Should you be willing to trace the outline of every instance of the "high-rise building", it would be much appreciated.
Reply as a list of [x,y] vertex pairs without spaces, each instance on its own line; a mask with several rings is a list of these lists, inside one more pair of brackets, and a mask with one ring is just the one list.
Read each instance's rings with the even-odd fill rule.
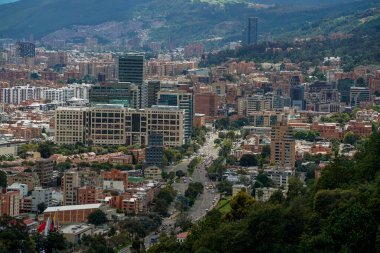
[[149,108],[153,106],[153,105],[157,105],[157,94],[160,90],[160,85],[161,87],[160,81],[156,80],[151,80],[147,82],[147,107]]
[[305,108],[306,103],[304,97],[304,93],[305,89],[304,86],[300,85],[295,85],[290,88],[291,107],[297,107],[302,110],[306,109]]
[[218,110],[218,96],[214,93],[200,93],[195,95],[194,101],[195,113],[205,114],[207,116],[212,117],[217,116]]
[[16,45],[16,54],[18,57],[27,58],[31,58],[35,57],[35,44],[34,44],[30,42],[17,42]]
[[129,82],[137,85],[140,86],[143,84],[144,78],[144,67],[145,57],[143,54],[129,53],[119,58],[119,82]]
[[180,109],[185,110],[185,119],[184,123],[185,133],[185,138],[187,142],[190,139],[192,130],[194,113],[193,106],[193,94],[185,91],[183,90],[163,90],[159,91],[157,96],[158,105],[171,106],[176,106]]
[[249,17],[247,21],[247,24],[244,31],[243,32],[243,41],[242,39],[243,44],[248,45],[256,45],[258,40],[258,18],[256,17]]
[[20,207],[20,192],[16,190],[17,191],[6,191],[6,189],[2,189],[2,191],[0,194],[0,215],[2,216],[6,216],[15,217],[19,215]]
[[285,168],[289,167],[293,169],[295,165],[295,141],[293,137],[293,128],[285,123],[280,123],[277,125],[272,127],[271,134],[271,163]]
[[37,174],[39,178],[41,186],[45,188],[51,187],[55,185],[55,179],[53,175],[53,169],[54,163],[53,159],[46,159],[40,158],[42,159],[37,159],[35,162],[34,170]]
[[63,205],[76,205],[77,203],[77,193],[79,186],[79,181],[78,172],[76,171],[66,171],[63,176],[61,186],[63,194]]
[[337,85],[338,90],[340,94],[340,102],[344,102],[347,106],[350,102],[350,88],[354,86],[354,80],[348,78],[346,79],[342,79],[338,80]]
[[163,164],[164,146],[163,135],[164,134],[155,132],[151,132],[148,136],[148,146],[145,150],[145,160],[144,167],[155,166],[162,168]]

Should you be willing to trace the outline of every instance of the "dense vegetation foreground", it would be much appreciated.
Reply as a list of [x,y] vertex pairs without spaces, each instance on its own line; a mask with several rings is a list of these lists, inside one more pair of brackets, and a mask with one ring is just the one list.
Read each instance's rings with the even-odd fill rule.
[[148,252],[177,252],[215,253],[252,252],[262,253],[279,252],[303,252],[308,253],[319,252],[328,253],[339,252],[344,253],[353,252],[380,252],[380,134],[376,133],[361,143],[360,151],[352,161],[342,156],[335,158],[333,162],[323,170],[320,178],[304,187],[298,179],[293,178],[289,184],[289,189],[285,198],[279,192],[271,197],[270,201],[263,203],[254,201],[250,194],[243,192],[234,197],[231,202],[232,211],[224,216],[218,211],[211,211],[205,219],[192,227],[190,234],[185,243],[178,244],[173,236],[162,236],[160,242],[149,249]]

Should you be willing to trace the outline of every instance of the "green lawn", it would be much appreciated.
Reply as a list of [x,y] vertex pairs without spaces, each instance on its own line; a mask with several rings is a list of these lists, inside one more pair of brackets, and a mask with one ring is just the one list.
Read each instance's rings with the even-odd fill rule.
[[230,200],[226,199],[221,199],[218,204],[218,207],[217,207],[219,211],[223,214],[225,214],[231,211]]

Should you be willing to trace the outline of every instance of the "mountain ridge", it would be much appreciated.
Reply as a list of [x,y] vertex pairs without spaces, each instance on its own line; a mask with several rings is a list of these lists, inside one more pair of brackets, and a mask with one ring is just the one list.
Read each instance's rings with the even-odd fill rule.
[[264,1],[240,0],[129,0],[110,0],[106,1],[92,0],[21,0],[17,2],[0,6],[0,15],[3,19],[0,23],[0,37],[27,38],[32,34],[39,39],[62,29],[70,29],[74,26],[79,25],[94,26],[109,22],[121,22],[126,25],[132,22],[140,22],[139,30],[145,29],[148,41],[166,41],[169,37],[178,44],[196,40],[207,40],[219,37],[223,40],[235,40],[240,38],[245,20],[248,16],[258,16],[260,20],[259,32],[262,38],[266,33],[277,36],[305,23],[332,16],[350,12],[354,9],[363,9],[371,7],[374,1],[362,1],[324,0],[320,6],[313,1],[289,0],[285,1],[277,0]]

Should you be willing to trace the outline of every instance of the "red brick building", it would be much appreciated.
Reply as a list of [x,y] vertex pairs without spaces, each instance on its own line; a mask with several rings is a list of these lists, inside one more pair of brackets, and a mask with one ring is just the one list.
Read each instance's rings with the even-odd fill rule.
[[87,221],[88,215],[93,212],[102,208],[102,204],[88,204],[86,205],[76,205],[68,206],[48,207],[44,212],[44,220],[47,220],[49,216],[52,220],[55,216],[58,221],[59,224],[76,223],[88,222]]
[[218,110],[218,96],[214,93],[208,92],[210,93],[203,93],[195,94],[195,110],[194,108],[195,113],[205,114],[207,116],[212,117],[217,116]]
[[5,216],[3,215],[14,217],[19,215],[20,207],[20,193],[18,190],[12,191],[6,191],[6,189],[2,189],[2,191],[0,194],[0,216]]
[[361,137],[367,137],[371,135],[372,131],[372,124],[369,122],[361,121],[357,121],[353,120],[349,122],[347,127],[347,131],[350,131],[357,135]]
[[314,131],[319,132],[321,137],[324,138],[328,139],[332,139],[336,138],[337,139],[341,139],[343,136],[343,132],[338,123],[324,123],[314,122],[311,127],[310,130]]
[[92,186],[88,186],[84,187],[78,188],[77,198],[77,202],[79,205],[92,204],[99,203],[99,201],[98,200],[102,198],[102,194],[103,190],[100,188],[99,188]]

